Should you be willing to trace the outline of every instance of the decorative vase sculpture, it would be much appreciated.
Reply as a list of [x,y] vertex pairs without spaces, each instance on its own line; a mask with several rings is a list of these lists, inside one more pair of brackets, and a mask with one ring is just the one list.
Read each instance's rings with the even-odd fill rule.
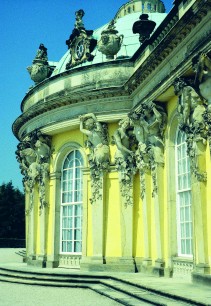
[[110,60],[114,59],[114,57],[119,51],[121,47],[123,39],[123,35],[117,35],[118,31],[116,30],[115,29],[115,25],[114,27],[115,22],[113,19],[108,26],[101,34],[101,38],[98,42],[98,50],[105,55],[106,55],[106,59]]
[[133,24],[133,28],[132,29],[134,34],[139,34],[139,39],[140,43],[143,43],[145,40],[150,38],[150,36],[154,29],[156,25],[156,24],[154,21],[148,20],[148,14],[143,14],[138,18],[141,19],[137,21]]
[[32,66],[27,67],[27,69],[30,75],[32,80],[37,84],[41,82],[51,75],[53,68],[48,64],[47,49],[43,44],[40,44],[40,45],[34,60],[33,61]]

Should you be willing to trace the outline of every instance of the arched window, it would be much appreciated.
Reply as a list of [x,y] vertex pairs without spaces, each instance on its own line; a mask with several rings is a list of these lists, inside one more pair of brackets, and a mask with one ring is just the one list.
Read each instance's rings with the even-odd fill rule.
[[60,253],[82,253],[82,171],[83,161],[82,156],[79,150],[75,150],[70,152],[65,159],[62,170],[61,191],[61,226]]
[[147,10],[150,11],[151,11],[151,3],[147,3]]
[[187,152],[186,136],[184,132],[178,131],[177,135],[176,144],[176,184],[177,188],[176,189],[177,197],[176,201],[177,205],[177,230],[178,252],[178,256],[188,256],[188,257],[192,256],[192,216],[191,193],[191,182],[190,165],[190,161]]
[[131,7],[128,7],[127,11],[129,12],[127,13],[131,13]]

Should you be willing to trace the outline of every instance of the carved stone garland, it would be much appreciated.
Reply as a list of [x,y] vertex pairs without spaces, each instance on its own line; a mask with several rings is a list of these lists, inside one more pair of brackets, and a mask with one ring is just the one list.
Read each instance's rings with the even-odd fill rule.
[[89,153],[88,157],[90,168],[91,182],[92,196],[90,200],[91,204],[95,203],[98,200],[102,200],[103,192],[103,174],[109,171],[110,160],[108,140],[108,135],[107,124],[98,122],[98,121],[94,114],[90,113],[80,117],[80,128],[81,132],[87,135],[86,145],[89,149],[90,153]]
[[196,88],[194,88],[194,84],[193,80],[185,78],[180,78],[175,80],[174,85],[175,89],[175,93],[179,96],[178,105],[178,113],[179,129],[184,132],[185,132],[187,140],[187,153],[190,158],[190,164],[191,170],[194,174],[198,181],[206,181],[207,177],[207,174],[199,169],[198,162],[198,157],[201,153],[201,149],[206,147],[208,132],[208,126],[204,116],[208,116],[206,103],[201,99],[200,95],[196,92]]
[[125,207],[128,205],[133,205],[133,198],[132,191],[133,177],[137,170],[136,169],[135,160],[135,156],[132,150],[134,143],[134,138],[131,133],[132,131],[129,118],[125,118],[119,122],[119,127],[114,134],[112,143],[116,144],[117,148],[115,155],[115,162],[116,168],[119,173],[120,191]]
[[46,195],[46,186],[45,188],[46,181],[49,175],[49,162],[51,153],[50,144],[50,139],[47,135],[43,135],[40,131],[34,131],[23,141],[19,143],[17,149],[16,153],[16,157],[20,165],[21,172],[23,176],[23,183],[25,190],[29,192],[30,198],[29,210],[25,214],[29,214],[33,206],[34,200],[34,188],[36,184],[38,185],[40,204],[40,215],[43,207],[47,206]]
[[150,170],[151,171],[153,186],[152,196],[154,197],[158,190],[157,177],[157,166],[164,166],[164,156],[163,158],[164,145],[163,138],[166,125],[166,113],[164,109],[160,106],[153,102],[148,103],[143,103],[138,113],[136,112],[129,114],[131,120],[134,127],[134,132],[136,139],[138,143],[138,147],[135,153],[136,159],[136,164],[140,173],[141,195],[142,200],[145,195],[146,186],[145,185],[145,173]]

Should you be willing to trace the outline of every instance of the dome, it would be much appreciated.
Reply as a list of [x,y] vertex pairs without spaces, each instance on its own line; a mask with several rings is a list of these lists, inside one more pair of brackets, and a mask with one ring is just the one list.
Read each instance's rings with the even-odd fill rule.
[[[118,32],[117,35],[123,35],[123,39],[121,47],[115,59],[121,59],[128,58],[132,57],[135,52],[137,51],[140,46],[139,38],[139,34],[133,34],[132,29],[133,25],[139,18],[141,11],[137,12],[133,12],[122,17],[118,15],[115,21],[115,28]],[[70,69],[74,69],[78,67],[91,65],[105,62],[107,61],[106,56],[101,53],[96,46],[92,52],[93,57],[94,56],[92,61],[88,61]],[[60,60],[57,64],[51,76],[54,76],[63,72],[67,70],[66,67],[67,64],[70,60],[71,55],[69,49]],[[159,26],[167,14],[165,13],[153,12],[155,13],[148,13],[149,20],[156,22],[156,26],[154,30]],[[108,27],[109,23],[108,23],[93,31],[93,38],[98,41],[100,40],[102,31]]]

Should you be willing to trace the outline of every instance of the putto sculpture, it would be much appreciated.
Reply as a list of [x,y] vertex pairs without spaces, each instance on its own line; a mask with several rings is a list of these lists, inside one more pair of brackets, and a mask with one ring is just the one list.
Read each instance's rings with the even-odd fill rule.
[[41,82],[50,76],[53,70],[53,67],[49,65],[48,61],[47,52],[47,48],[42,44],[40,44],[39,48],[31,66],[27,67],[27,69],[30,75],[32,80],[37,84]]
[[115,21],[113,20],[109,23],[108,28],[102,31],[100,40],[98,42],[98,50],[105,55],[106,55],[106,59],[110,60],[114,59],[114,57],[119,51],[121,47],[123,40],[124,35],[117,35],[118,31],[115,28]]

